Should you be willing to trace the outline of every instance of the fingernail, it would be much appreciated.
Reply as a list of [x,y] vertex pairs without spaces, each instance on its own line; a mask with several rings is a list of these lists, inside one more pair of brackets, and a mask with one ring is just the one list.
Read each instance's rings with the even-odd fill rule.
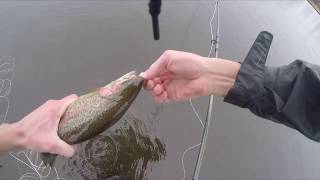
[[155,83],[151,80],[149,80],[146,84],[146,88],[149,90],[153,89],[155,85]]

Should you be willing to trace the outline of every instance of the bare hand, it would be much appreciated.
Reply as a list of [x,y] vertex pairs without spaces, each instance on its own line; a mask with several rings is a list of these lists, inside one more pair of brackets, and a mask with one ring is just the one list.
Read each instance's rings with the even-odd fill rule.
[[205,69],[206,69],[203,61],[205,58],[195,54],[184,52],[179,51],[167,50],[162,54],[158,60],[151,65],[149,69],[142,73],[141,75],[146,79],[145,88],[150,91],[153,97],[159,102],[178,101],[184,100],[208,94],[208,89],[206,83]]
[[58,126],[61,117],[70,103],[77,99],[77,95],[71,95],[59,100],[50,100],[42,105],[25,117],[20,121],[14,124],[15,128],[18,129],[19,135],[19,146],[40,152],[48,152],[65,156],[70,157],[74,154],[75,150],[74,147],[68,144],[59,138],[57,134]]
[[141,74],[145,80],[145,89],[149,90],[152,96],[159,102],[178,101],[199,97],[199,96],[212,95],[224,97],[233,85],[240,68],[240,64],[236,62],[224,59],[216,58],[209,58],[190,53],[178,51],[168,50],[163,53],[158,60],[151,65],[146,71]]

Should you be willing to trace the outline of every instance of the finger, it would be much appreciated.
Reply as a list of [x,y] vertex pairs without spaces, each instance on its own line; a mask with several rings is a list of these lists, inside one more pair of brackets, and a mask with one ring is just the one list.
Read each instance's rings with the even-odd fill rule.
[[163,86],[167,86],[171,81],[171,79],[164,79],[162,82]]
[[160,73],[160,77],[167,76],[171,74],[171,72],[167,71],[162,72]]
[[167,92],[164,91],[164,92],[159,95],[154,97],[156,101],[161,103],[168,102],[169,102],[168,95],[167,97]]
[[156,77],[153,79],[156,84],[162,83],[161,82],[161,78],[160,77]]
[[64,140],[58,139],[56,145],[52,151],[53,151],[53,153],[61,155],[67,157],[72,157],[74,155],[75,151],[75,147],[72,146],[63,141]]
[[169,76],[164,76],[160,77],[160,80],[162,84],[168,83],[171,79],[171,77]]
[[168,53],[164,53],[148,68],[143,74],[144,78],[149,79],[151,79],[155,77],[160,76],[160,74],[166,70],[166,66],[168,61]]
[[153,91],[153,93],[157,96],[161,94],[164,90],[163,86],[161,84],[157,84],[152,91]]
[[65,97],[60,100],[61,104],[59,111],[59,115],[62,116],[68,106],[79,97],[75,94],[71,94],[71,95]]
[[145,89],[150,90],[152,90],[155,86],[155,82],[152,80],[147,80],[145,85]]

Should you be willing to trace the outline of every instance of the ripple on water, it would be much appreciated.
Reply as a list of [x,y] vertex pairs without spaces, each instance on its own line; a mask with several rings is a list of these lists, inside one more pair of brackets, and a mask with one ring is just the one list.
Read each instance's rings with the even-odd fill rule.
[[66,163],[63,170],[71,177],[79,179],[127,179],[146,180],[148,170],[157,162],[165,158],[166,154],[165,144],[157,137],[148,132],[145,124],[140,120],[136,118],[131,114],[125,116],[122,120],[118,122],[116,126],[108,130],[89,141],[86,142],[79,146],[77,154]]

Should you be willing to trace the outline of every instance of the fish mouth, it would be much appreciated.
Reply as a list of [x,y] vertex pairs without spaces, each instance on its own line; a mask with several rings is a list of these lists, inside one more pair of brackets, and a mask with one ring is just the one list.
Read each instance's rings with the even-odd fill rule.
[[123,84],[131,80],[139,79],[139,77],[140,77],[136,71],[132,71],[124,75],[115,81],[115,84]]
[[138,76],[138,75],[136,71],[132,71],[128,73],[119,78],[120,82],[121,80],[122,79],[128,79],[133,78]]
[[144,78],[141,77],[137,75],[139,74],[135,71],[132,71],[122,76],[116,80],[101,88],[100,91],[100,95],[105,96],[111,95],[112,94],[116,92],[117,92],[118,88],[122,85],[124,85],[128,83],[132,83],[132,81],[136,81]]

